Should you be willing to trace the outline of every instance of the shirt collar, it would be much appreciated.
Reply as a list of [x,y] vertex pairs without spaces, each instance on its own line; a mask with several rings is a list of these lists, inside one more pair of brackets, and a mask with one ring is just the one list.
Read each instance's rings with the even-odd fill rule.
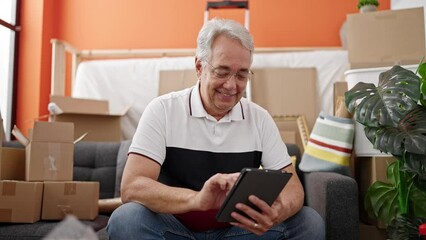
[[[204,117],[211,120],[215,120],[215,118],[206,112],[202,103],[201,97],[199,89],[200,85],[199,81],[197,81],[197,84],[193,87],[189,96],[189,103],[190,115],[194,117]],[[218,121],[221,122],[240,121],[244,119],[245,118],[244,114],[243,105],[242,101],[239,101],[231,110],[228,114],[227,114],[221,119]]]

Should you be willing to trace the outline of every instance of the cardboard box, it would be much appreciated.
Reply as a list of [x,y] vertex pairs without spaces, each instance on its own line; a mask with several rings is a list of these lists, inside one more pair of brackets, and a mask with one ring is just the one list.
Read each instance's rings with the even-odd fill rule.
[[2,144],[5,139],[3,128],[3,123],[0,115],[0,180],[25,180],[25,150],[23,149],[2,147]]
[[78,219],[85,220],[93,220],[98,214],[99,186],[99,182],[85,182],[69,181],[67,182],[44,182],[43,201],[42,214],[41,219],[46,220],[56,220],[63,219],[68,214],[74,214]]
[[66,113],[85,114],[90,114],[109,115],[109,105],[108,101],[102,100],[83,99],[75,98],[60,96],[50,96],[50,102],[55,104],[61,109],[59,110]]
[[309,130],[307,129],[307,125],[304,116],[294,116],[292,117],[274,117],[274,120],[280,132],[283,142],[288,143],[292,143],[297,145],[302,155],[306,145],[309,138]]
[[50,121],[55,122],[70,122],[74,123],[75,130],[74,133],[74,138],[77,138],[83,134],[88,133],[84,140],[85,141],[118,141],[122,140],[121,127],[121,117],[127,113],[128,107],[119,113],[111,113],[109,110],[109,106],[108,101],[75,98],[60,96],[50,96],[49,112],[51,112]]
[[32,223],[37,222],[40,218],[42,202],[43,183],[39,182],[8,181],[7,181],[3,180],[0,183],[0,222],[25,223]]
[[182,90],[184,89],[195,85],[197,81],[197,78],[195,69],[188,69],[186,70],[164,70],[160,71],[159,86],[159,95],[162,95],[170,92]]
[[347,32],[348,54],[351,69],[357,68],[376,67],[410,64],[418,64],[425,55],[425,32],[423,8],[412,8],[410,9],[379,11],[367,13],[347,14]]
[[360,199],[359,203],[360,213],[360,220],[364,223],[374,225],[379,228],[384,228],[383,223],[369,217],[364,207],[364,199],[366,195],[368,189],[374,182],[379,181],[387,183],[389,182],[386,175],[387,165],[397,160],[391,156],[374,156],[372,157],[356,157],[356,176],[359,188],[359,195]]
[[317,73],[315,68],[264,68],[260,69],[253,69],[254,75],[251,81],[252,101],[263,107],[273,116],[289,116],[304,115],[306,119],[309,129],[312,129],[317,117],[319,113],[319,105],[316,88]]
[[25,180],[25,149],[12,148],[0,147],[0,180]]
[[281,124],[282,123],[276,122],[277,126],[281,126],[279,128],[280,135],[283,141],[283,142],[291,144],[297,144],[297,138],[298,136],[297,131],[292,130],[288,130],[282,129]]
[[73,166],[74,144],[82,139],[74,140],[74,123],[56,122],[35,122],[30,138],[26,138],[16,127],[12,131],[15,136],[25,147],[26,154],[25,163],[25,181],[45,181],[49,180],[56,181],[68,181],[73,179]]

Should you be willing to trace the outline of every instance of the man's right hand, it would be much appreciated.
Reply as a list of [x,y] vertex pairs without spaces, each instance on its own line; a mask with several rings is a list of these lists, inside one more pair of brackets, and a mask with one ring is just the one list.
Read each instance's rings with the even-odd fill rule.
[[203,187],[196,195],[194,199],[196,205],[198,206],[199,210],[204,211],[212,209],[219,209],[224,200],[225,200],[226,196],[238,178],[240,174],[238,171],[238,173],[226,174],[222,174],[218,173],[213,176],[205,182]]

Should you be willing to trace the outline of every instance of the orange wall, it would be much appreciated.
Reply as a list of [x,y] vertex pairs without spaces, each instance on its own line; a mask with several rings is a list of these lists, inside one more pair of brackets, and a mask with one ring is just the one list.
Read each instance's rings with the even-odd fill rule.
[[[56,38],[64,40],[80,49],[135,48],[195,48],[198,31],[203,23],[206,1],[199,0],[62,0],[22,0],[22,13],[21,17],[22,29],[20,43],[20,55],[18,81],[17,126],[24,130],[30,128],[33,119],[47,113],[47,107],[50,90],[50,73],[51,55],[50,38]],[[339,30],[345,19],[347,14],[359,12],[356,7],[358,0],[317,0],[301,1],[279,0],[250,0],[250,30],[254,38],[256,47],[295,47],[318,46],[340,46]],[[232,18],[244,23],[244,13],[240,10],[211,10],[210,17],[216,16]],[[390,9],[390,0],[381,0],[379,10]]]
[[[27,129],[32,119],[39,115],[40,86],[41,72],[40,66],[41,64],[40,57],[42,53],[40,48],[42,41],[41,37],[42,27],[43,2],[39,1],[23,1],[21,12],[21,22],[22,30],[20,34],[19,58],[18,87],[17,110],[17,124],[19,128]],[[22,44],[24,39],[26,44]]]

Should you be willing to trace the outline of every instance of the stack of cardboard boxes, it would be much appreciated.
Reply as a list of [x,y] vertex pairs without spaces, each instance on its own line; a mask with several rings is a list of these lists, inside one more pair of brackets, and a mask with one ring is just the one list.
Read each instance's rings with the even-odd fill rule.
[[[74,142],[74,123],[50,122],[35,122],[34,126],[27,139],[16,127],[13,132],[14,136],[24,145],[25,149],[15,149],[22,152],[22,158],[0,158],[0,169],[7,171],[8,175],[2,176],[0,182],[0,222],[31,223],[41,220],[61,220],[68,214],[72,214],[80,219],[93,220],[98,214],[99,182],[81,182],[73,181],[73,163],[74,145],[78,140]],[[8,164],[8,162],[14,162],[20,164]]]
[[[367,73],[377,71],[386,67],[386,71],[396,64],[405,66],[413,64],[418,64],[425,55],[425,36],[424,11],[422,7],[409,9],[380,11],[358,14],[349,14],[347,17],[347,27],[348,56],[351,69],[344,75],[348,76],[349,73]],[[363,201],[367,190],[370,185],[377,181],[381,181],[386,182],[386,165],[395,160],[392,156],[376,153],[364,154],[362,150],[357,150],[356,167],[356,177],[359,185],[361,228],[361,238],[365,236],[372,240],[372,235],[379,236],[374,239],[384,239],[384,235],[379,234],[371,227],[383,229],[385,226],[379,222],[373,220],[368,217],[364,209]],[[359,81],[378,84],[378,74],[369,74],[376,79],[366,79],[364,74],[360,77]],[[358,146],[361,140],[359,138],[355,140],[355,149],[360,149]],[[362,127],[357,126],[356,131],[363,131]]]

